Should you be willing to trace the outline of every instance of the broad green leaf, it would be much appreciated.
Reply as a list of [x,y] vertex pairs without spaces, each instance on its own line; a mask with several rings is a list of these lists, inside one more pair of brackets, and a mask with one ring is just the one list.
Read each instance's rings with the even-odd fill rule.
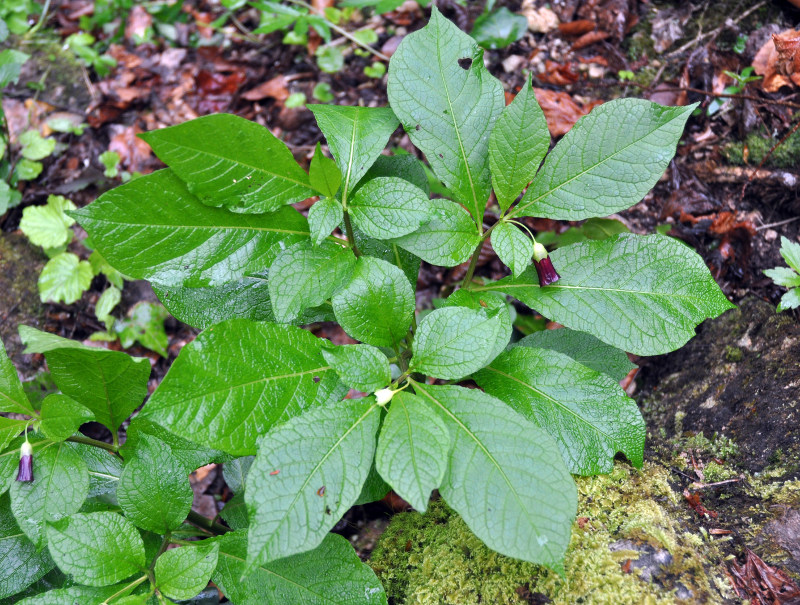
[[145,554],[143,541],[135,527],[121,515],[111,512],[96,512],[75,514],[48,525],[47,532],[48,544],[51,555],[58,566],[64,573],[71,575],[77,582],[91,586],[107,586],[121,581],[135,573],[143,570],[145,565]]
[[636,368],[624,351],[606,344],[590,334],[565,328],[554,330],[544,330],[530,334],[517,342],[513,346],[531,347],[541,349],[546,349],[567,355],[580,364],[607,375],[617,381],[623,380],[631,370]]
[[2,341],[0,341],[0,412],[5,412],[21,414],[31,416],[35,415],[35,410],[31,405],[23,389],[14,365],[8,357]]
[[93,250],[89,258],[90,263],[94,274],[97,275],[101,273],[105,275],[110,283],[121,290],[124,286],[124,277],[121,273],[111,266],[108,262],[97,250]]
[[511,295],[550,319],[575,330],[586,332],[615,347],[639,355],[657,355],[677,349],[695,335],[695,326],[707,318],[712,318],[733,307],[718,287],[700,256],[676,239],[658,235],[641,236],[630,234],[620,234],[609,239],[588,241],[559,248],[549,255],[562,279],[546,287],[539,287],[533,266],[518,278],[507,278],[486,286],[472,288],[475,292],[492,290]]
[[71,443],[59,443],[46,442],[41,448],[34,445],[33,462],[33,482],[13,482],[10,488],[11,509],[20,527],[39,550],[45,545],[45,523],[56,521],[79,510],[88,494],[89,480],[86,465]]
[[123,348],[129,348],[137,342],[143,346],[158,353],[163,357],[167,357],[168,338],[164,326],[164,322],[169,315],[166,309],[159,304],[146,301],[139,301],[128,313],[128,317],[115,322],[114,331],[117,335]]
[[619,233],[626,233],[631,231],[626,225],[617,219],[613,219],[593,217],[587,220],[582,226],[583,232],[588,239],[605,239]]
[[306,331],[295,327],[240,320],[230,320],[208,328],[183,349],[141,413],[148,419],[189,440],[236,455],[255,454],[257,437],[262,435],[276,423],[283,422],[309,408],[327,405],[343,396],[347,391],[321,354],[322,341]]
[[9,499],[7,495],[0,495],[0,599],[16,594],[46,574],[54,566],[47,551],[39,549],[33,544],[19,528],[11,512]]
[[400,178],[410,183],[423,190],[427,197],[430,193],[430,189],[427,176],[425,170],[421,161],[414,156],[409,154],[403,154],[390,156],[384,155],[380,155],[364,176],[361,182],[366,183],[373,179],[380,177],[393,177]]
[[174,456],[166,443],[148,435],[144,434],[139,437],[136,449],[128,456],[117,490],[117,498],[125,516],[137,526],[156,533],[163,534],[180,526],[187,516],[192,504],[193,494],[189,481],[187,471],[178,459]]
[[72,235],[70,227],[76,222],[64,212],[78,208],[71,201],[61,196],[50,195],[47,200],[47,204],[43,206],[29,206],[24,209],[19,227],[32,243],[47,248],[55,248],[68,243]]
[[[123,594],[128,583],[102,587],[79,586],[79,585],[55,589],[24,599],[17,605],[104,605],[108,598],[118,593]],[[115,605],[125,604],[121,598],[111,602]]]
[[471,213],[475,222],[480,225],[491,188],[489,165],[489,136],[504,107],[504,97],[501,83],[489,73],[483,62],[483,52],[472,39],[446,18],[434,6],[428,26],[405,37],[391,59],[387,86],[390,105],[401,121],[412,142],[424,152],[433,170],[442,182]]
[[87,466],[89,479],[89,489],[87,497],[91,499],[103,495],[105,500],[116,503],[115,493],[123,470],[122,462],[119,457],[103,449],[89,445],[77,443],[71,443],[73,448],[83,460]]
[[68,305],[76,302],[89,287],[93,277],[93,272],[89,262],[80,260],[78,256],[69,252],[63,252],[49,260],[42,270],[38,280],[38,286],[41,302],[62,302]]
[[165,307],[175,318],[187,324],[200,329],[205,329],[217,323],[230,319],[239,318],[257,321],[275,321],[268,290],[268,280],[263,277],[243,277],[240,279],[209,287],[186,287],[175,284],[167,285],[151,282],[154,292]]
[[148,279],[165,285],[204,286],[224,284],[269,267],[280,252],[288,246],[308,237],[309,232],[306,219],[291,207],[284,207],[274,213],[256,216],[244,216],[203,205],[170,170],[162,170],[133,180],[104,194],[93,203],[72,213],[91,238],[94,245],[112,266],[134,279]]
[[342,176],[335,162],[322,154],[320,143],[317,143],[314,155],[310,163],[309,178],[311,186],[324,196],[329,198],[333,198],[338,190],[342,180]]
[[25,419],[8,418],[4,416],[0,416],[0,451],[2,451],[13,439],[21,434],[29,423],[29,421]]
[[768,277],[774,281],[776,285],[782,286],[787,288],[800,286],[800,275],[792,269],[787,267],[774,267],[776,268],[764,270],[763,273]]
[[246,529],[249,524],[249,519],[246,504],[244,500],[244,492],[243,491],[234,495],[225,505],[219,515],[233,530]]
[[777,308],[777,312],[781,312],[785,310],[797,308],[800,304],[800,289],[791,289],[782,295],[781,300]]
[[534,244],[530,237],[515,225],[507,222],[499,222],[492,231],[491,238],[492,247],[502,262],[511,269],[514,276],[518,276],[530,266],[533,255]]
[[697,105],[668,107],[640,99],[617,99],[603,104],[579,120],[554,148],[518,205],[511,213],[517,216],[534,216],[563,220],[575,220],[605,216],[626,209],[641,200],[663,174],[673,156],[687,120]]
[[560,455],[557,445],[547,433],[499,400],[481,391],[454,386],[433,386],[414,384],[415,391],[439,411],[447,424],[453,443],[450,453],[447,472],[439,489],[443,498],[464,520],[473,532],[488,546],[501,554],[561,570],[577,508],[577,492],[573,481]]
[[781,244],[780,253],[788,265],[796,271],[800,273],[800,244],[797,243],[790,240],[784,236],[781,236]]
[[459,205],[448,200],[436,199],[430,201],[430,220],[413,233],[389,241],[418,256],[430,264],[448,267],[455,266],[467,261],[480,241],[480,237],[467,211]]
[[415,297],[411,285],[398,267],[380,259],[362,255],[357,261],[352,279],[347,286],[334,295],[332,302],[336,318],[344,330],[352,337],[362,342],[376,346],[396,347],[406,335],[415,310]]
[[421,260],[411,253],[403,249],[396,244],[368,237],[356,228],[354,228],[353,233],[357,248],[364,255],[371,256],[383,260],[392,264],[401,269],[411,285],[416,287],[421,264]]
[[343,383],[350,387],[366,393],[371,393],[388,385],[391,381],[390,365],[387,357],[379,349],[367,344],[345,345],[322,349],[323,357],[337,373]]
[[352,197],[348,208],[356,226],[369,237],[381,239],[389,239],[405,235],[416,230],[430,219],[430,203],[427,194],[421,189],[401,178],[395,177],[377,177],[361,185]]
[[380,582],[368,565],[362,562],[346,539],[334,534],[327,534],[318,547],[312,550],[270,563],[258,565],[242,581],[247,551],[247,539],[244,531],[230,532],[218,540],[220,549],[217,567],[211,579],[237,605],[386,605],[386,595]]
[[327,237],[331,234],[333,230],[341,224],[343,217],[343,212],[341,204],[336,198],[323,198],[318,201],[309,209],[308,216],[308,221],[312,239],[317,246]]
[[447,426],[437,413],[432,410],[423,398],[402,391],[394,396],[380,433],[376,453],[376,465],[380,474],[398,494],[420,512],[425,512],[432,491],[440,486],[446,470],[451,441]]
[[229,461],[229,457],[221,451],[212,449],[206,445],[199,445],[173,433],[145,418],[142,414],[138,414],[131,422],[127,430],[127,438],[124,444],[120,449],[120,453],[126,460],[136,455],[136,451],[139,447],[139,440],[143,437],[149,436],[165,443],[168,447],[172,455],[180,461],[186,474],[200,467],[213,462],[217,463]]
[[147,384],[150,373],[150,362],[144,358],[135,358],[121,352],[88,346],[36,330],[27,326],[20,326],[19,331],[21,339],[26,346],[25,353],[44,353],[53,379],[62,392],[91,410],[96,420],[115,431],[142,402],[147,393]]
[[475,310],[463,307],[448,307],[435,310],[425,316],[419,325],[413,343],[413,356],[408,369],[442,379],[459,379],[481,368],[488,362],[493,350],[486,347],[486,342],[493,343],[502,327],[502,322],[499,311]]
[[354,505],[355,506],[366,504],[381,500],[393,489],[383,479],[378,472],[374,460],[360,493]]
[[248,475],[245,494],[250,520],[248,539],[247,573],[259,565],[315,548],[359,496],[373,459],[380,411],[373,397],[346,401],[310,410],[269,431],[259,442],[259,451]]
[[316,118],[317,124],[325,137],[329,148],[342,174],[342,191],[344,200],[371,166],[385,147],[391,135],[398,126],[398,120],[390,108],[342,106],[312,104],[308,106]]
[[22,158],[17,164],[14,174],[19,181],[32,180],[36,179],[41,173],[43,169],[42,163],[37,161],[32,161],[26,158]]
[[480,46],[489,49],[502,49],[519,40],[524,36],[528,29],[528,22],[525,16],[513,13],[504,6],[498,9],[492,10],[481,15],[476,19],[471,35]]
[[18,141],[21,146],[21,156],[28,160],[41,160],[51,155],[55,149],[56,141],[51,137],[43,138],[37,130],[28,130],[18,136]]
[[0,496],[7,491],[15,480],[18,472],[19,448],[14,448],[0,455]]
[[207,544],[200,542],[198,546],[186,546],[164,552],[156,561],[154,570],[156,588],[167,597],[177,600],[188,600],[194,598],[206,587],[217,564],[219,548],[217,543]]
[[273,313],[278,323],[291,323],[306,309],[321,305],[350,280],[357,259],[349,248],[329,242],[316,246],[307,240],[293,245],[278,256],[270,269],[269,290]]
[[545,430],[558,442],[563,457],[571,474],[592,475],[609,472],[613,467],[614,456],[620,451],[638,468],[642,465],[645,434],[645,425],[636,403],[628,397],[613,378],[587,367],[560,353],[527,347],[516,347],[502,354],[487,367],[474,375],[476,382],[488,393],[504,401],[521,414]]
[[487,313],[496,312],[500,322],[500,326],[496,333],[494,342],[490,341],[486,334],[482,346],[487,352],[486,365],[506,348],[512,335],[513,329],[513,323],[509,307],[504,295],[496,293],[476,293],[463,289],[459,289],[452,294],[443,302],[442,307],[449,307],[453,306],[469,308],[478,311],[485,309]]
[[227,485],[235,495],[243,491],[247,474],[254,460],[253,456],[245,456],[233,460],[225,464],[223,468],[223,476]]
[[9,84],[18,82],[22,65],[30,58],[30,55],[14,49],[7,48],[0,52],[0,89],[4,88]]
[[41,412],[41,429],[45,436],[54,441],[63,441],[77,432],[81,425],[94,419],[94,414],[87,408],[68,396],[61,394],[49,394],[42,403]]
[[528,78],[510,105],[505,108],[496,123],[491,133],[489,143],[489,159],[493,186],[499,205],[505,212],[534,177],[549,147],[550,135],[544,115],[536,99]]
[[[156,153],[203,203],[213,206],[223,206],[237,213],[262,213],[274,211],[285,205],[301,201],[314,194],[309,184],[308,176],[295,161],[286,145],[270,133],[268,129],[248,120],[229,114],[216,114],[195,119],[185,123],[140,135]],[[152,211],[152,203],[145,208]]]

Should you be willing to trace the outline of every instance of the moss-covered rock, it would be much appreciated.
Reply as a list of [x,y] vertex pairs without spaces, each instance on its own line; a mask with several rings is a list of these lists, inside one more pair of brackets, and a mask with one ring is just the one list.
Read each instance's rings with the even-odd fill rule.
[[589,603],[616,605],[650,603],[719,603],[731,596],[719,563],[721,555],[713,542],[685,530],[680,520],[688,515],[687,509],[671,486],[669,472],[657,464],[647,463],[640,472],[624,464],[617,464],[610,475],[578,479],[579,509],[565,563],[565,578],[545,568],[505,557],[488,549],[472,533],[461,518],[440,501],[434,502],[426,514],[408,513],[395,516],[374,552],[370,563],[381,578],[394,605],[422,605],[525,604],[551,601],[560,604]]

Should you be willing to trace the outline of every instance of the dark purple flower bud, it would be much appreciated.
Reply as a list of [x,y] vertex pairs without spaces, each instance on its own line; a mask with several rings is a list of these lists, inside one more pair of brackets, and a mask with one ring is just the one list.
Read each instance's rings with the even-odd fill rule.
[[18,470],[17,481],[28,482],[33,481],[32,464],[32,446],[27,441],[22,444],[20,451],[20,458]]
[[560,276],[555,269],[545,247],[538,242],[534,244],[533,260],[538,276],[540,286],[547,286],[559,280]]

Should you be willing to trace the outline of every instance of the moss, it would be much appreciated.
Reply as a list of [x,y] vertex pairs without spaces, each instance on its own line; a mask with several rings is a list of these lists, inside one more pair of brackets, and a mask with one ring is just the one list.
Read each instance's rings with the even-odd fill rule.
[[[746,164],[755,166],[759,165],[769,151],[780,139],[776,139],[762,129],[747,135],[744,143],[738,142],[729,143],[723,147],[722,153],[730,163],[739,165]],[[775,150],[765,163],[765,166],[776,168],[794,168],[800,161],[800,129],[790,136],[779,146]],[[747,163],[744,160],[744,150],[746,146],[748,153]]]
[[740,362],[743,358],[743,353],[741,349],[732,345],[726,346],[725,355],[725,359],[730,362]]
[[[722,602],[714,574],[707,574],[706,564],[716,556],[711,545],[696,535],[682,532],[674,514],[683,514],[678,497],[670,487],[668,470],[648,462],[640,472],[618,463],[609,475],[578,479],[579,509],[565,561],[565,578],[542,567],[508,558],[489,550],[471,532],[464,522],[441,501],[433,502],[427,514],[408,513],[395,516],[374,552],[370,563],[383,582],[392,603],[399,605],[423,605],[524,604],[541,594],[557,604],[592,603],[613,605],[681,602],[678,591],[691,602]],[[635,560],[649,547],[672,557],[660,579],[665,585],[643,579],[636,570]],[[639,545],[634,551],[627,545]]]

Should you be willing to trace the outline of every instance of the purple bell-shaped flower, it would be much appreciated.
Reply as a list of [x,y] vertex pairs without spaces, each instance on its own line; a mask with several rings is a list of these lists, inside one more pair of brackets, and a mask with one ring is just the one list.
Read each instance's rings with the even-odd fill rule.
[[18,470],[17,481],[28,482],[33,481],[32,464],[32,447],[28,441],[25,441],[20,448],[20,458]]
[[538,275],[540,286],[547,286],[559,280],[560,276],[555,269],[545,247],[537,241],[534,245],[533,261]]

